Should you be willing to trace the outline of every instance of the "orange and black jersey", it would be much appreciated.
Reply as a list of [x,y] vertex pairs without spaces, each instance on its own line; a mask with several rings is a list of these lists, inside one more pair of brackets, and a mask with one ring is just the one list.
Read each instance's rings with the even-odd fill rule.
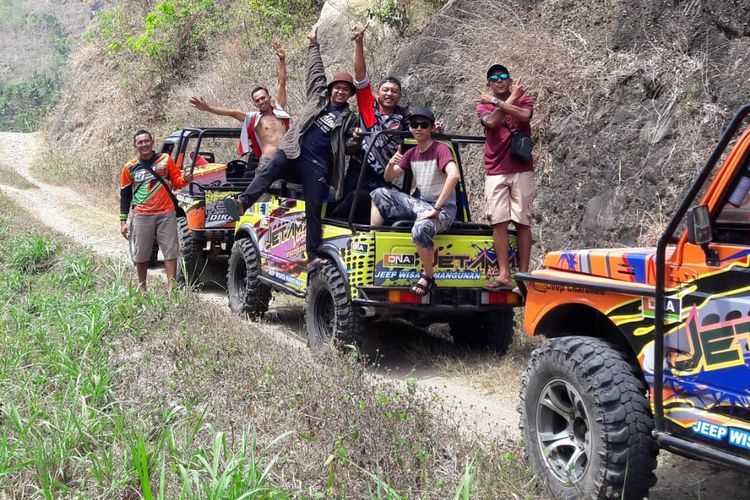
[[149,164],[155,172],[165,180],[170,182],[175,189],[179,189],[187,185],[182,173],[168,154],[164,153],[159,155],[155,154],[148,160],[142,160],[138,158],[134,158],[124,165],[121,176],[120,215],[120,220],[126,220],[131,204],[135,213],[153,215],[171,212],[175,210],[174,204],[170,195],[162,184],[149,171],[143,164]]

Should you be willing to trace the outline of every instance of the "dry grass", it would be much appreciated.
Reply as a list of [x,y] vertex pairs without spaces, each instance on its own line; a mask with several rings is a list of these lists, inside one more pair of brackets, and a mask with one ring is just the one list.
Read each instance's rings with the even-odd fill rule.
[[[54,257],[64,263],[87,288],[81,300],[110,320],[92,338],[88,349],[71,348],[59,357],[71,365],[97,366],[103,397],[54,398],[53,386],[37,382],[23,389],[23,396],[13,400],[24,421],[36,410],[27,401],[55,399],[55,414],[86,414],[85,433],[66,423],[66,434],[53,426],[35,429],[29,447],[46,439],[58,446],[43,464],[50,474],[64,474],[66,492],[91,497],[128,497],[142,491],[143,477],[135,474],[133,443],[142,440],[152,473],[152,485],[166,481],[167,498],[177,497],[184,486],[176,468],[208,456],[218,432],[226,435],[227,457],[238,450],[243,436],[253,435],[259,451],[272,444],[272,459],[266,454],[256,456],[259,468],[271,463],[267,483],[296,497],[357,498],[374,497],[453,498],[459,491],[476,498],[536,498],[536,482],[520,459],[521,451],[515,443],[463,431],[465,423],[438,396],[409,384],[397,384],[367,376],[366,365],[328,350],[313,357],[303,343],[292,343],[263,327],[232,317],[193,294],[174,294],[158,281],[151,282],[151,293],[144,297],[134,292],[132,270],[85,256],[70,243],[60,245],[51,240],[48,244],[65,254]],[[59,302],[42,285],[34,287],[33,309],[55,324],[46,331],[47,342],[71,342],[81,336],[64,334],[85,309],[48,313]],[[43,475],[27,465],[7,471],[0,492],[28,492],[43,486],[45,492],[63,491],[55,484],[40,485]],[[66,383],[89,388],[67,372],[36,358],[37,351],[24,354],[17,345],[3,344],[24,360],[23,368],[66,375]],[[0,231],[3,242],[13,241],[20,227],[36,227],[35,223],[13,219],[18,209],[0,195],[5,204]],[[11,323],[26,336],[34,323],[30,319]],[[95,302],[103,297],[117,305],[103,314]],[[14,311],[25,305],[26,294],[12,294]],[[219,472],[230,466],[227,460],[216,456]],[[0,428],[11,427],[11,418],[0,419]],[[21,437],[13,429],[10,442]],[[14,391],[18,382],[9,375]],[[3,320],[21,317],[16,312]],[[202,477],[207,488],[212,478]]]
[[0,183],[22,189],[29,189],[36,188],[37,186],[20,175],[17,172],[13,167],[2,161],[0,161]]
[[520,390],[520,374],[526,369],[530,353],[542,343],[544,339],[526,336],[521,329],[517,329],[514,342],[508,352],[504,356],[476,353],[466,353],[462,356],[448,356],[438,358],[436,364],[439,370],[447,376],[460,379],[487,394],[495,394],[501,396],[503,400],[516,401]]
[[[290,343],[258,327],[234,320],[188,296],[185,302],[146,321],[161,325],[149,336],[120,338],[115,347],[117,362],[125,371],[118,381],[123,401],[135,401],[144,422],[159,420],[164,400],[173,404],[188,401],[217,427],[233,433],[250,422],[260,442],[267,442],[285,430],[294,430],[296,436],[284,442],[285,461],[274,474],[286,487],[304,495],[327,490],[329,495],[370,496],[378,486],[373,477],[410,496],[451,496],[457,490],[466,461],[477,457],[475,464],[478,477],[474,493],[480,497],[514,493],[526,497],[530,476],[514,473],[501,484],[492,472],[500,465],[507,475],[508,457],[517,456],[518,450],[508,443],[478,441],[465,438],[437,398],[401,392],[390,384],[366,378],[362,365],[329,353],[313,357],[305,346]],[[172,318],[168,326],[161,319]]]

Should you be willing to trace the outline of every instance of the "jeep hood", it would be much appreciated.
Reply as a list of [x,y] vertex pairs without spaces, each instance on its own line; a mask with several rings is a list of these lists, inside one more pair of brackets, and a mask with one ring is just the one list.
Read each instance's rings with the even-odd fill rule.
[[[547,268],[562,271],[602,277],[631,283],[650,284],[655,283],[655,248],[624,248],[622,249],[593,249],[551,252],[546,255],[544,263]],[[673,248],[668,248],[669,254]]]

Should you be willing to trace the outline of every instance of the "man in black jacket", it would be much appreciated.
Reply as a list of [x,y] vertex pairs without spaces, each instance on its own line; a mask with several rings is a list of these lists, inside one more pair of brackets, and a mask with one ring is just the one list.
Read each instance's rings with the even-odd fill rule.
[[349,110],[348,101],[355,93],[352,74],[347,73],[336,73],[328,84],[317,40],[317,26],[314,26],[308,36],[310,42],[305,63],[305,85],[307,102],[304,107],[280,142],[278,150],[271,158],[264,170],[258,173],[246,190],[235,199],[229,198],[225,199],[226,212],[236,219],[265,192],[274,181],[282,177],[301,180],[304,189],[306,221],[306,247],[309,269],[314,268],[322,262],[317,253],[322,234],[321,213],[324,200],[329,193],[329,185],[334,187],[334,201],[341,199],[344,193],[344,176],[346,164],[346,142],[354,133],[358,117]]

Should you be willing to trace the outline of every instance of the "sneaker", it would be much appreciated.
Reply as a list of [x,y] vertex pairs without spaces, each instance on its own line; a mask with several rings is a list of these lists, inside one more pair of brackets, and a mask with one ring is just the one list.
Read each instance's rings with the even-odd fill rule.
[[231,219],[235,221],[239,220],[241,216],[244,212],[244,207],[240,199],[232,197],[226,197],[223,201],[226,213],[230,216]]

